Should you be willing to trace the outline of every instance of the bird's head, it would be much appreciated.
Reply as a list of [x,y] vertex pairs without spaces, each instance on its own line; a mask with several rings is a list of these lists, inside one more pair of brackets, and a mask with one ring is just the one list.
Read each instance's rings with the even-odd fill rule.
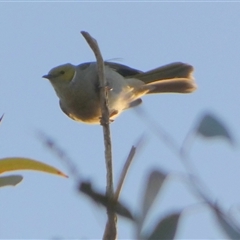
[[55,83],[55,84],[59,83],[63,83],[61,84],[72,82],[70,81],[74,78],[75,72],[75,66],[69,63],[67,63],[54,68],[49,71],[49,73],[41,77],[51,80],[50,81],[51,83]]

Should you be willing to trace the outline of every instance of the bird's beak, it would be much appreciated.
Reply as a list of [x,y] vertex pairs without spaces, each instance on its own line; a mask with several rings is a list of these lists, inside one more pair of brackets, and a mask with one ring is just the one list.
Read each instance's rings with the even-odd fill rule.
[[51,79],[53,77],[51,75],[47,74],[48,75],[43,75],[42,78]]

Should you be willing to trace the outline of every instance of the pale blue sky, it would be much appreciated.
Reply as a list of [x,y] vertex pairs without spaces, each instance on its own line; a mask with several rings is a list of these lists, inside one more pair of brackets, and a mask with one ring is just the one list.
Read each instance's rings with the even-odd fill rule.
[[[64,2],[48,3],[33,2],[29,3],[0,2],[0,63],[1,69],[0,114],[5,113],[4,120],[0,127],[1,157],[18,156],[35,158],[56,167],[69,174],[64,165],[47,149],[43,145],[36,136],[37,131],[43,131],[54,139],[76,163],[82,176],[92,181],[100,191],[105,191],[105,176],[104,153],[101,127],[77,123],[66,117],[60,110],[57,97],[49,82],[41,77],[53,67],[68,62],[75,64],[95,60],[94,55],[80,34],[81,30],[88,31],[99,43],[104,59],[120,59],[120,63],[145,71],[175,61],[180,61],[192,64],[195,68],[194,76],[199,87],[195,93],[188,95],[157,95],[145,97],[142,108],[181,144],[186,134],[203,111],[208,110],[212,111],[226,123],[238,141],[240,134],[239,121],[240,117],[239,80],[240,44],[240,3],[195,3],[191,2],[181,3],[174,2],[164,3],[102,3],[68,3]],[[15,188],[1,188],[0,195],[1,216],[0,221],[0,238],[50,238],[54,237],[96,239],[101,238],[105,224],[105,211],[95,205],[84,196],[76,193],[73,178],[66,179],[41,173],[21,171],[24,181]],[[148,132],[148,143],[135,160],[131,168],[120,199],[131,209],[137,211],[142,187],[146,174],[153,168],[163,169],[168,172],[182,172],[183,168],[179,160],[164,143],[158,140],[133,110],[123,113],[112,125],[112,133],[115,179],[117,179],[129,150],[143,132]],[[240,203],[239,187],[240,155],[238,146],[234,149],[223,141],[204,141],[200,139],[194,143],[191,154],[194,164],[212,192],[212,196],[227,209]],[[213,219],[211,212],[202,207],[183,217],[177,237],[182,238],[225,238]],[[175,209],[180,209],[197,202],[183,183],[175,179],[166,185],[162,196],[158,199],[148,223],[148,227],[152,227],[159,215]],[[132,224],[119,217],[119,239],[134,238]]]

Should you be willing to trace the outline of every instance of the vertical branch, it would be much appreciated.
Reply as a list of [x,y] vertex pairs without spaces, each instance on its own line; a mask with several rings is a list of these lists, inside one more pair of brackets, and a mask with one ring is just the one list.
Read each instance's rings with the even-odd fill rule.
[[[112,155],[112,151],[110,133],[109,120],[108,97],[108,91],[104,71],[105,67],[104,66],[104,62],[98,45],[96,40],[90,36],[90,34],[84,31],[80,32],[84,37],[93,51],[95,55],[97,62],[98,72],[100,91],[100,100],[102,115],[100,122],[103,128],[104,141],[105,149],[105,160],[106,162],[107,176],[106,193],[109,199],[113,199],[114,195],[113,182],[113,176]],[[105,240],[112,240],[116,239],[117,233],[116,224],[117,220],[117,216],[111,208],[111,204],[110,203],[107,209],[108,219],[105,230],[103,238]]]

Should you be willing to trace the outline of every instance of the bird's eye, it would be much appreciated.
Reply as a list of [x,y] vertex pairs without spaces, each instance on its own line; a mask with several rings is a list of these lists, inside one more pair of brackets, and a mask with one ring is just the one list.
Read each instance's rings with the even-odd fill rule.
[[60,70],[60,74],[65,74],[65,71],[62,70],[61,72]]

